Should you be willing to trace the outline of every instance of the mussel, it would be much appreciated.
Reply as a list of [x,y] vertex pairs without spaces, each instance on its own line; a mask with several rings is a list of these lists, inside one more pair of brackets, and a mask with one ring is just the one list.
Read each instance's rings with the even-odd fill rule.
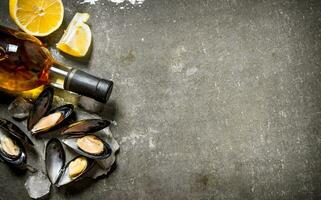
[[53,99],[54,92],[53,88],[49,87],[47,87],[41,92],[35,101],[33,106],[31,110],[30,111],[29,116],[27,122],[27,127],[29,131],[33,128],[36,123],[48,112],[51,106]]
[[63,169],[60,176],[59,180],[56,185],[58,187],[62,186],[79,179],[79,178],[91,169],[94,164],[94,161],[90,159],[83,156],[78,156],[71,160]]
[[101,119],[88,119],[84,120],[80,120],[70,125],[61,133],[65,136],[62,140],[62,142],[79,154],[93,159],[104,159],[110,156],[112,151],[109,145],[103,140],[97,136],[93,134],[88,133],[93,133],[101,130],[105,128],[110,125],[109,121]]
[[0,158],[4,161],[11,166],[18,168],[24,169],[26,165],[26,159],[27,159],[24,147],[23,145],[18,138],[17,138],[10,132],[6,129],[0,126]]
[[58,139],[54,138],[50,140],[49,140],[46,146],[45,160],[47,175],[52,184],[56,184],[61,174],[65,164],[65,158],[66,160],[65,152],[61,143]]
[[72,113],[74,108],[72,104],[67,104],[56,108],[49,112],[49,114],[43,117],[35,124],[31,130],[32,135],[33,134],[42,133],[48,131],[53,128],[57,126],[69,117]]
[[111,124],[110,121],[101,119],[86,119],[84,120],[80,120],[73,123],[68,126],[62,133],[62,134],[67,135],[76,135],[86,133],[93,133],[101,130],[107,127]]
[[49,112],[53,99],[54,92],[52,88],[48,87],[47,88],[43,90],[35,101],[33,107],[30,112],[28,120],[27,125],[28,130],[33,134],[37,134],[46,132],[50,130],[55,127],[56,127],[69,117],[73,112],[74,108],[72,104],[67,104],[54,109]]
[[54,138],[49,140],[46,146],[46,153],[45,157],[46,169],[48,177],[52,184],[56,185],[58,187],[69,183],[74,181],[78,179],[90,169],[94,165],[94,161],[90,159],[83,156],[78,156],[71,160],[69,163],[65,164],[66,158],[65,152],[61,142],[58,138]]
[[30,139],[26,134],[24,131],[23,131],[16,125],[12,122],[8,120],[1,118],[0,119],[0,127],[6,130],[7,131],[12,135],[18,139],[24,144],[27,144],[32,146],[34,145],[32,141]]
[[103,140],[97,136],[92,134],[83,134],[81,135],[75,135],[64,137],[62,140],[63,143],[79,154],[92,159],[103,159],[107,158],[111,155],[112,151],[109,145]]

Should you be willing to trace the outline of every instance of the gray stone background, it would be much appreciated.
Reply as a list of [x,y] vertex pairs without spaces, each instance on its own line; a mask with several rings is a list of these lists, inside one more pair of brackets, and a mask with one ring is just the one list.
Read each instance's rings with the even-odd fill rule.
[[[111,99],[101,114],[106,118],[116,120],[119,125],[112,127],[115,138],[122,144],[117,160],[117,167],[109,176],[93,182],[80,184],[52,192],[49,199],[257,199],[321,199],[321,137],[320,133],[321,105],[320,55],[321,51],[321,2],[316,0],[307,1],[273,0],[260,1],[248,0],[223,0],[219,1],[193,0],[147,0],[140,6],[127,3],[117,5],[109,1],[99,0],[95,5],[83,4],[75,0],[65,2],[65,16],[63,25],[58,31],[45,39],[56,59],[70,66],[81,68],[93,74],[114,80],[115,86]],[[79,61],[63,55],[56,50],[54,45],[60,38],[63,30],[76,12],[88,12],[91,16],[89,22],[93,35],[93,51],[88,61]],[[0,164],[0,199],[28,199],[24,184],[26,176],[17,174]],[[8,14],[8,0],[2,0],[0,4],[0,24],[15,27]],[[1,100],[1,116],[7,116],[5,95]]]

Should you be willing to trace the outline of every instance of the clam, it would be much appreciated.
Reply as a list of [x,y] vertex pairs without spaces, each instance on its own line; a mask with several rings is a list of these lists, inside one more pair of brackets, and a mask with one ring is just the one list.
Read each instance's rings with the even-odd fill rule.
[[29,116],[27,122],[27,127],[29,131],[33,128],[36,123],[48,112],[51,106],[53,99],[54,92],[53,89],[54,88],[48,87],[41,92],[35,101],[33,106],[31,110],[30,111]]
[[0,158],[8,164],[14,167],[20,168],[24,168],[26,165],[26,155],[24,147],[20,141],[15,137],[6,129],[2,127],[0,127]]
[[46,146],[45,160],[47,175],[52,184],[56,184],[62,172],[63,168],[65,164],[65,152],[61,143],[58,139],[54,138],[50,140],[49,140]]
[[12,135],[18,139],[24,144],[28,144],[33,146],[33,143],[27,135],[26,135],[24,131],[23,131],[16,125],[12,122],[8,120],[0,118],[0,127],[4,129],[10,133]]
[[65,185],[78,179],[87,172],[89,171],[94,164],[94,161],[90,159],[83,156],[78,156],[69,162],[64,168],[61,173],[59,180],[56,185],[59,187],[63,185]]
[[62,133],[62,134],[67,135],[76,135],[86,133],[91,133],[99,131],[105,128],[110,125],[110,121],[101,119],[84,119],[86,120],[81,120],[73,123],[68,126]]
[[68,136],[62,139],[62,142],[73,150],[77,153],[86,157],[93,159],[103,159],[108,158],[111,154],[112,151],[109,145],[103,140],[97,136],[96,135],[88,134],[80,134],[78,135],[74,135]]
[[73,106],[72,104],[67,104],[56,108],[49,112],[49,114],[44,116],[41,118],[39,120],[32,128],[31,131],[32,134],[36,134],[41,133],[48,131],[53,128],[56,127],[69,117],[73,112],[74,107]]

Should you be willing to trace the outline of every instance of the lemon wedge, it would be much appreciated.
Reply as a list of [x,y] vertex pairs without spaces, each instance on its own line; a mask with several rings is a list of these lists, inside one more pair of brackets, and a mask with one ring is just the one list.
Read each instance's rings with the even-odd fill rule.
[[64,8],[63,4],[61,0],[9,0],[9,12],[11,17],[18,26],[25,32],[35,36],[46,36],[58,29],[62,23],[64,14]]
[[70,55],[77,57],[82,57],[86,55],[90,46],[92,37],[91,31],[89,27],[86,23],[89,18],[89,14],[87,13],[76,13],[72,20],[68,26],[67,29],[60,40],[56,45],[58,49]]

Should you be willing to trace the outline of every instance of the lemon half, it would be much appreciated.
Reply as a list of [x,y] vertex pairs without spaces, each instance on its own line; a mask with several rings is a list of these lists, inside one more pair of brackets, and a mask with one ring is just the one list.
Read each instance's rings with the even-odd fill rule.
[[64,14],[64,9],[63,4],[61,0],[10,0],[9,4],[9,8],[10,16],[21,29],[27,33],[37,36],[46,36],[58,29],[62,23]]
[[89,18],[90,17],[88,13],[76,13],[72,20],[68,26],[67,29],[60,40],[56,45],[58,49],[70,55],[77,57],[82,57],[86,55],[90,46],[92,37],[91,31],[89,27],[86,23]]

